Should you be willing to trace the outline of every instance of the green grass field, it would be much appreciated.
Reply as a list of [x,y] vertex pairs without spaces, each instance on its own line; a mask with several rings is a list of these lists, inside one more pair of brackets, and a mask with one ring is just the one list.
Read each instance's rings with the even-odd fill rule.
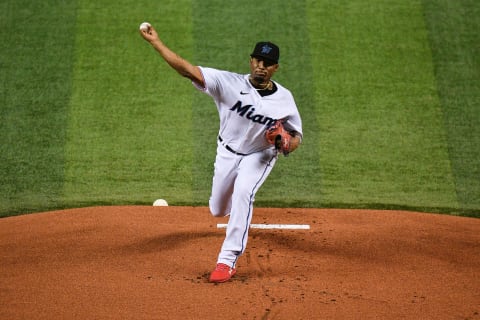
[[472,0],[273,1],[262,3],[246,0],[239,6],[229,6],[218,0],[190,1],[70,1],[48,0],[40,2],[6,0],[0,3],[0,82],[0,216],[95,205],[151,204],[157,198],[167,199],[171,205],[208,205],[219,118],[212,100],[170,69],[138,33],[139,23],[150,21],[172,49],[195,64],[248,73],[248,56],[257,40],[271,40],[279,45],[282,53],[277,80],[293,92],[304,121],[304,145],[288,158],[282,158],[257,196],[256,206],[277,206],[402,209],[465,215],[480,217],[480,46],[480,2]]

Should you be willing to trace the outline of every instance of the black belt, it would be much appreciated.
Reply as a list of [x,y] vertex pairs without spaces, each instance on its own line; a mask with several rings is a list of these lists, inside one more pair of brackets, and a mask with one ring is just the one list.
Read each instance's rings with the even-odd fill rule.
[[[222,144],[228,151],[234,154],[242,156],[246,156],[248,154],[241,153],[234,150],[232,148],[225,144]],[[222,140],[221,136],[218,136],[218,140],[221,142],[223,142],[223,138]]]

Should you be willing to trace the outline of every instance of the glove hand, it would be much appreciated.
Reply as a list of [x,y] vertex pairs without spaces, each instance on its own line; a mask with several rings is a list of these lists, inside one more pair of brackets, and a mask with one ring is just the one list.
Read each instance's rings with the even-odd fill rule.
[[292,137],[288,131],[286,131],[281,120],[277,120],[273,125],[266,130],[265,135],[266,139],[270,144],[274,145],[277,151],[280,152],[286,156],[290,153],[290,142]]

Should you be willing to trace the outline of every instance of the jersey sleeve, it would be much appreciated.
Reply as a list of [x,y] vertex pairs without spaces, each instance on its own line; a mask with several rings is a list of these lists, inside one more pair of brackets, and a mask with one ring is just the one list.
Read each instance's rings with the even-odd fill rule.
[[297,131],[303,139],[302,121],[297,107],[293,97],[289,91],[289,98],[292,109],[292,113],[288,116],[285,123],[284,124],[286,130],[291,131]]
[[204,88],[193,82],[192,83],[197,89],[211,96],[217,96],[221,89],[222,83],[221,78],[222,72],[216,69],[203,67],[199,66],[201,72],[204,79],[205,84]]

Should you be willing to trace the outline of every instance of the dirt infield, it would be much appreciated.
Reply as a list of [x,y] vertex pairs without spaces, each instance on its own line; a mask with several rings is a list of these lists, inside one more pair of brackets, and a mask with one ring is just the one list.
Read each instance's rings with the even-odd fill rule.
[[126,207],[98,207],[43,213],[0,219],[0,253],[1,257],[0,294],[0,319],[408,319],[480,319],[480,219],[395,211],[290,209],[255,209],[253,223],[310,224],[311,230],[266,230],[252,229],[246,253],[239,260],[237,274],[231,282],[215,285],[207,282],[209,272],[213,269],[225,230],[217,228],[217,223],[226,223],[227,219],[216,219],[210,216],[207,208],[130,206]]

